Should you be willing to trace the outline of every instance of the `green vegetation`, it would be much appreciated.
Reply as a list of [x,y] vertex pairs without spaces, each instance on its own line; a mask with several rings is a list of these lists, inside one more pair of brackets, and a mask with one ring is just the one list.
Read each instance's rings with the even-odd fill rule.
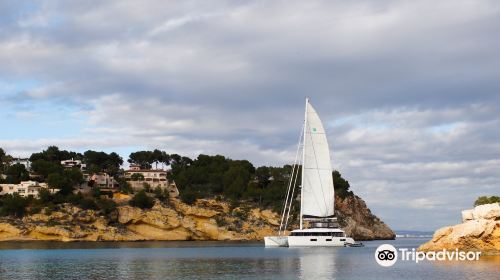
[[474,206],[482,205],[487,204],[495,203],[500,202],[500,196],[489,196],[491,197],[485,196],[479,196],[474,203]]
[[[264,208],[280,211],[289,181],[292,168],[291,164],[280,167],[256,166],[246,160],[233,160],[220,155],[212,156],[201,154],[195,159],[158,150],[132,152],[127,162],[146,168],[170,166],[169,179],[173,179],[179,188],[181,200],[191,205],[199,198],[211,198],[230,200],[232,208],[237,208],[242,201]],[[45,150],[31,155],[31,171],[26,170],[21,164],[11,165],[12,157],[8,155],[0,147],[0,181],[14,183],[29,179],[47,183],[50,189],[59,190],[55,195],[47,190],[41,190],[38,199],[15,196],[0,197],[0,214],[21,216],[27,212],[52,211],[63,203],[70,203],[84,209],[93,209],[108,214],[117,206],[112,200],[103,199],[104,194],[89,181],[92,191],[85,195],[75,192],[75,188],[84,182],[83,174],[79,167],[65,168],[61,165],[61,161],[71,159],[80,160],[87,165],[88,174],[106,172],[114,177],[118,184],[118,191],[125,194],[133,194],[134,192],[130,185],[125,179],[121,167],[123,160],[118,154],[93,151],[89,150],[83,153],[61,150],[55,146],[50,146]],[[169,201],[169,192],[161,188],[152,188],[150,184],[144,182],[144,189],[133,196],[130,204],[144,209],[151,208],[155,198],[166,205]],[[336,194],[342,198],[353,195],[348,182],[335,170],[332,174]],[[298,177],[295,181],[295,197],[300,194],[299,187],[301,181],[299,165]],[[131,179],[137,181],[145,180],[141,174],[133,174]],[[299,207],[293,206],[292,216],[297,214]]]
[[4,216],[7,215],[13,215],[18,217],[22,217],[25,213],[26,212],[26,208],[28,205],[28,199],[23,198],[18,194],[16,193],[12,195],[8,194],[2,197],[2,199],[0,202],[1,209],[0,210],[0,214]]
[[336,195],[337,195],[342,198],[344,198],[349,197],[354,195],[352,191],[350,191],[350,186],[348,181],[344,179],[338,171],[333,171],[333,181]]
[[6,167],[11,160],[11,159],[1,147],[0,149],[0,173],[4,173],[4,171]]
[[99,152],[88,150],[83,155],[83,161],[87,166],[87,170],[91,173],[106,172],[111,176],[115,176],[120,172],[120,167],[123,163],[123,159],[115,152],[108,154],[104,152]]
[[14,164],[14,165],[7,166],[5,171],[6,179],[5,178],[6,183],[17,184],[21,182],[21,181],[25,181],[29,179],[29,173],[26,169],[24,165],[20,164]]
[[141,168],[146,169],[151,168],[154,163],[157,169],[158,164],[170,165],[170,156],[163,151],[155,149],[154,151],[142,151],[134,152],[130,154],[128,162],[132,164],[137,164],[141,166]]
[[131,175],[131,180],[134,181],[139,181],[144,180],[144,176],[142,174],[138,173],[135,173]]
[[62,195],[61,193],[51,194],[47,189],[42,189],[39,194],[39,198],[36,199],[31,196],[27,197],[23,197],[17,194],[12,195],[8,194],[1,197],[0,200],[0,215],[3,216],[13,215],[11,216],[22,217],[27,213],[32,214],[40,212],[44,208],[47,215],[54,210],[59,209],[62,204],[69,203],[82,209],[87,210],[97,210],[106,215],[107,215],[116,210],[117,206],[115,202],[109,199],[97,198],[90,196],[85,196],[79,192],[75,194]]
[[[289,164],[282,167],[270,167],[264,166],[256,168],[248,161],[244,160],[231,160],[220,155],[210,156],[201,154],[194,160],[184,157],[176,156],[178,157],[171,156],[171,176],[175,181],[179,189],[181,198],[185,203],[192,204],[198,198],[217,197],[222,196],[232,201],[239,201],[243,200],[255,203],[261,207],[268,207],[278,211],[283,202],[292,168]],[[334,171],[332,175],[334,180],[335,190],[338,195],[343,198],[353,195],[348,181],[344,180],[338,171]],[[296,188],[300,183],[300,166],[299,168],[299,176],[296,181]],[[294,194],[299,195],[298,191]]]
[[138,207],[142,209],[150,209],[154,204],[154,202],[153,198],[149,197],[144,190],[140,190],[142,191],[137,192],[129,202],[130,205],[136,207]]
[[158,186],[158,187],[155,188],[153,192],[154,193],[154,197],[156,198],[165,205],[168,205],[169,203],[169,193],[167,189],[163,189]]

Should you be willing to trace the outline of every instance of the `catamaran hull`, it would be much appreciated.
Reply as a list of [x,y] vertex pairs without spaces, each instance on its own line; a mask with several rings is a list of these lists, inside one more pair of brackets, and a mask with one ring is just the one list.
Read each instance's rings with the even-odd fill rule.
[[288,246],[291,247],[344,247],[350,244],[354,244],[356,242],[352,238],[344,237],[317,236],[288,236]]
[[344,247],[349,246],[358,245],[361,243],[356,243],[352,238],[346,237],[338,237],[316,236],[268,236],[264,237],[265,247]]
[[266,236],[265,238],[264,236],[265,246],[266,247],[288,247],[288,236]]

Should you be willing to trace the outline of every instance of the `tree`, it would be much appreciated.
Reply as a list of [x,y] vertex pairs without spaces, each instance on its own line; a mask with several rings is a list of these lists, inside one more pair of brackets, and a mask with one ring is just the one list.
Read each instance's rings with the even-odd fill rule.
[[63,175],[66,179],[68,183],[72,186],[79,185],[83,183],[84,181],[83,175],[79,168],[72,168],[70,169],[68,169],[64,170]]
[[38,197],[39,201],[43,204],[49,203],[52,199],[52,196],[50,192],[47,188],[41,188],[38,193]]
[[348,197],[353,195],[353,191],[350,191],[350,186],[348,181],[343,178],[339,172],[335,170],[335,171],[332,172],[333,182],[334,184],[335,194],[341,197],[342,198]]
[[63,167],[57,162],[48,161],[44,159],[37,159],[33,161],[32,160],[31,168],[36,174],[40,175],[44,178],[47,179],[49,174],[53,173],[57,173],[59,174],[63,172]]
[[161,187],[157,186],[154,190],[154,194],[155,198],[156,198],[160,201],[164,203],[168,203],[169,201],[169,193],[167,189],[162,189]]
[[24,165],[20,164],[15,164],[8,167],[7,168],[5,173],[7,182],[13,184],[18,184],[22,181],[26,181],[29,180],[29,173],[26,169]]
[[128,182],[123,178],[118,178],[117,180],[119,192],[124,194],[128,194],[133,192],[133,190],[129,182]]
[[134,152],[129,155],[129,159],[128,162],[132,164],[137,164],[141,166],[141,169],[151,169],[154,159],[153,152],[149,151],[137,151],[139,152]]
[[50,188],[55,189],[59,189],[59,193],[63,195],[65,195],[69,194],[73,191],[73,187],[69,181],[65,177],[58,173],[52,173],[48,175],[47,180],[46,180]]
[[104,152],[100,152],[89,150],[84,153],[83,157],[83,161],[87,164],[87,169],[91,173],[106,172],[112,176],[114,176],[119,172],[120,167],[123,163],[123,159],[115,152],[108,154]]
[[152,198],[148,196],[144,190],[142,190],[135,194],[134,196],[129,202],[130,205],[136,207],[138,207],[142,209],[147,209],[151,208],[154,204],[154,202]]
[[131,175],[131,180],[134,181],[140,181],[144,180],[144,176],[140,173],[135,173]]
[[21,197],[19,194],[15,193],[12,195],[8,194],[4,196],[2,200],[3,204],[1,210],[1,214],[4,215],[14,215],[18,217],[22,217],[25,213],[26,208],[28,205],[28,199]]
[[187,188],[189,189],[186,189],[182,192],[180,194],[181,199],[184,203],[192,205],[196,200],[197,198],[197,195],[195,191],[194,192],[191,188]]
[[0,150],[0,174],[3,174],[5,170],[12,160],[12,157],[7,154],[6,153],[1,147]]
[[56,146],[49,146],[47,149],[39,153],[33,153],[30,157],[30,161],[33,162],[38,160],[42,160],[49,161],[55,163],[60,163],[60,161],[65,160],[71,159],[80,160],[83,158],[83,155],[79,153],[73,152],[71,151],[61,150]]

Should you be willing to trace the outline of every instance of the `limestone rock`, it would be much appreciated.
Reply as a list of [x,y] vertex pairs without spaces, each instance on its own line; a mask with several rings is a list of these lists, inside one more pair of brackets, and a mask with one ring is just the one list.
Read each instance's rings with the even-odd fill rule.
[[19,228],[8,223],[2,222],[4,223],[0,223],[0,240],[6,240],[4,241],[10,240],[14,240],[18,237],[22,235],[23,231]]
[[[211,199],[198,199],[194,205],[188,205],[175,198],[170,200],[168,207],[157,201],[151,209],[144,210],[121,203],[114,212],[105,216],[97,210],[84,210],[69,204],[61,205],[59,210],[48,213],[41,213],[27,216],[22,219],[13,218],[0,218],[0,240],[42,240],[65,241],[129,241],[152,240],[262,240],[264,236],[276,234],[281,218],[277,213],[266,209],[252,208],[250,204],[243,203],[240,207],[232,209],[227,202]],[[369,211],[363,201],[356,197],[340,200],[339,208],[337,212],[342,219],[347,232],[358,239],[389,238],[393,237],[392,231]],[[117,202],[129,199],[129,197],[121,196],[116,198]]]
[[[480,251],[484,254],[500,254],[500,211],[496,211],[500,208],[500,203],[495,203],[475,207],[474,209],[462,212],[463,223],[453,226],[442,228],[436,231],[432,239],[428,242],[420,246],[419,250],[426,251],[435,251],[445,249],[453,250],[457,249],[465,251]],[[471,212],[473,219],[470,219]]]
[[336,209],[336,213],[340,225],[345,231],[347,235],[352,237],[356,240],[392,239],[396,238],[394,232],[383,222],[379,218],[372,214],[370,210],[362,199],[357,196],[351,196],[344,198],[336,197],[335,203]]
[[474,219],[473,210],[464,210],[461,212],[462,216],[462,222],[466,222],[467,221],[472,220]]
[[477,220],[480,219],[500,219],[500,203],[491,203],[493,204],[488,204],[476,206],[473,210],[473,218]]

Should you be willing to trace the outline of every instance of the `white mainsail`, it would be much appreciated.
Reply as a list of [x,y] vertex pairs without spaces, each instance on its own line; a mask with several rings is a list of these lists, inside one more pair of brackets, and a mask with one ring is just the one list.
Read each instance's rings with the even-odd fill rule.
[[328,217],[334,215],[334,191],[329,147],[324,128],[322,122],[314,109],[307,99],[306,104],[306,113],[305,117],[303,161],[301,207],[301,212],[302,216]]

